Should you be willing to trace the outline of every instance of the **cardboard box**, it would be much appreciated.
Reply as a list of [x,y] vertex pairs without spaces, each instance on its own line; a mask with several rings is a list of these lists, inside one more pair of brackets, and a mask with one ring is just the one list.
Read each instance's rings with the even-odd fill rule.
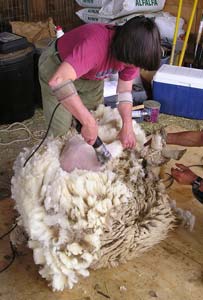
[[161,107],[160,112],[162,113],[184,117],[194,119],[203,119],[203,70],[184,67],[181,67],[164,64],[160,68],[155,75],[153,79],[153,99],[161,103]]

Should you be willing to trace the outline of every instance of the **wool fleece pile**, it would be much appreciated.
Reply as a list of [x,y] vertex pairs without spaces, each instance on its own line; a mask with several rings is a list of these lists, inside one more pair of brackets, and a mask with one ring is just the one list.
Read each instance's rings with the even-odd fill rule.
[[[14,175],[12,179],[12,197],[15,201],[19,216],[17,220],[19,226],[23,227],[28,237],[28,245],[33,251],[34,262],[39,266],[39,274],[48,280],[54,291],[61,291],[66,287],[71,288],[76,284],[81,276],[89,276],[89,270],[114,266],[136,257],[156,244],[166,237],[168,232],[174,225],[176,221],[176,217],[169,204],[170,200],[162,183],[154,171],[154,167],[160,164],[160,158],[163,163],[162,151],[163,145],[161,136],[155,133],[151,146],[145,147],[146,137],[144,132],[135,121],[133,125],[137,140],[136,149],[132,151],[124,150],[116,137],[123,123],[117,110],[101,105],[93,114],[98,121],[99,127],[99,135],[112,153],[112,160],[107,164],[93,171],[77,163],[74,169],[74,160],[70,157],[71,171],[66,160],[62,168],[61,159],[64,154],[64,150],[71,139],[78,137],[80,144],[82,139],[74,130],[66,138],[49,138],[28,162],[24,168],[23,166],[28,156],[32,153],[33,149],[24,149],[19,155],[14,164]],[[89,156],[85,154],[82,161]]]

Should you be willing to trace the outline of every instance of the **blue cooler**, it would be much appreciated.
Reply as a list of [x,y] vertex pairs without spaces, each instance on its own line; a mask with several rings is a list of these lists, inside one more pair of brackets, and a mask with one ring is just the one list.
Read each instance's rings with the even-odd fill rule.
[[184,67],[180,67],[171,65],[163,64],[160,68],[156,73],[153,79],[153,100],[157,101],[161,104],[160,113],[162,113],[184,117],[194,119],[203,119],[203,70]]

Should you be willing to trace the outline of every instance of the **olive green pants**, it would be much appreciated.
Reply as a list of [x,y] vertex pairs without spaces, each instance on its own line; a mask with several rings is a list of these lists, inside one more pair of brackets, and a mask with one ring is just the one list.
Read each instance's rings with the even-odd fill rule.
[[[47,126],[48,126],[51,116],[55,107],[59,103],[53,93],[48,84],[49,81],[61,63],[57,55],[55,47],[55,42],[53,42],[41,55],[39,59],[39,79],[41,87],[42,97],[43,110]],[[95,110],[99,104],[103,103],[103,92],[104,84],[103,80],[92,80],[78,79],[73,82],[81,99],[84,105],[90,110]],[[50,132],[55,136],[59,136],[65,134],[69,129],[71,125],[72,121],[72,115],[61,104],[57,109],[52,120],[50,128]]]

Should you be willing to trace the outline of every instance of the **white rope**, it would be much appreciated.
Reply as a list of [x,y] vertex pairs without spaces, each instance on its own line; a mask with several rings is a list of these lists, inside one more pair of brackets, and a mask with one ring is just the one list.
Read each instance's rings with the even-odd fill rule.
[[[16,122],[9,125],[9,126],[0,130],[0,134],[3,133],[10,133],[20,131],[22,132],[23,131],[28,135],[26,136],[28,137],[24,138],[15,139],[9,142],[1,142],[0,140],[0,145],[4,146],[6,145],[10,145],[14,143],[20,142],[24,142],[29,141],[32,139],[36,140],[40,140],[44,134],[46,132],[44,131],[37,131],[33,133],[30,130],[25,124],[18,122]],[[20,126],[17,128],[12,128],[16,126]]]

